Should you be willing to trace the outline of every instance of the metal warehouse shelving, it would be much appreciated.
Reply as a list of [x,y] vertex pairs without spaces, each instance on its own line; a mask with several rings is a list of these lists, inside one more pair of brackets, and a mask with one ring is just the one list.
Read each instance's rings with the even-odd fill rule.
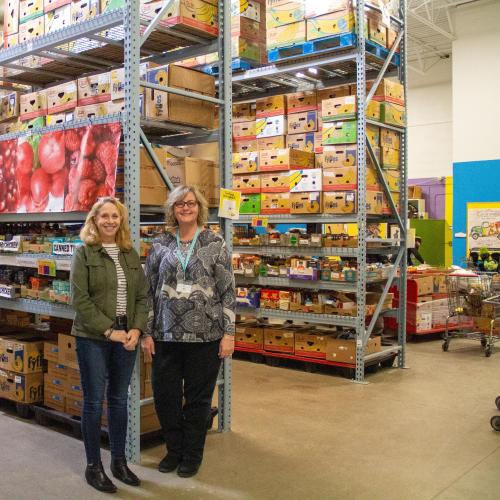
[[[140,175],[139,148],[141,143],[147,150],[169,189],[173,186],[151,148],[151,143],[193,144],[219,140],[221,172],[221,185],[228,185],[231,160],[231,17],[230,0],[219,0],[218,20],[219,32],[217,39],[209,39],[184,32],[172,27],[160,27],[159,23],[171,2],[167,1],[153,19],[141,18],[139,0],[124,0],[124,6],[21,44],[0,51],[0,66],[4,72],[1,81],[30,87],[35,90],[74,79],[86,74],[94,74],[121,67],[125,68],[125,108],[121,114],[88,120],[69,122],[63,125],[2,136],[0,140],[19,137],[40,132],[115,121],[121,121],[125,150],[125,203],[128,208],[133,242],[138,249],[141,218],[159,220],[160,212],[157,207],[141,207],[139,196]],[[213,52],[219,52],[220,68],[218,82],[218,96],[214,98],[171,87],[161,86],[140,80],[140,63],[153,62],[162,65]],[[177,124],[141,119],[138,97],[140,86],[164,91],[213,103],[219,105],[219,131],[209,130]],[[140,401],[139,390],[139,356],[130,387],[129,420],[127,456],[137,463],[140,459],[140,406],[151,401],[147,400]],[[74,318],[73,309],[68,306],[28,299],[0,299],[0,307],[65,318]],[[219,431],[229,431],[231,424],[231,359],[224,359],[218,383],[219,405]],[[87,214],[83,212],[60,213],[0,214],[0,222],[82,222]],[[224,224],[226,238],[230,246],[229,225]],[[36,57],[45,59],[43,66]],[[216,217],[212,209],[211,222]]]
[[[405,352],[406,254],[407,184],[407,148],[406,127],[396,127],[366,119],[365,110],[382,78],[396,76],[403,85],[406,97],[406,50],[407,44],[406,21],[406,0],[400,0],[399,18],[391,16],[391,22],[399,27],[399,33],[392,48],[382,52],[386,58],[378,57],[371,49],[371,44],[365,40],[363,23],[356,23],[355,43],[346,48],[340,47],[329,52],[322,51],[316,55],[310,55],[245,71],[233,76],[233,99],[238,102],[247,102],[260,98],[279,94],[318,89],[351,83],[357,83],[357,162],[358,168],[357,189],[358,213],[350,215],[260,215],[272,223],[339,224],[358,224],[358,248],[272,248],[262,249],[262,255],[335,255],[357,258],[358,280],[351,285],[357,294],[357,317],[299,313],[267,309],[253,310],[247,308],[241,309],[241,314],[267,318],[315,322],[356,328],[356,355],[355,382],[364,383],[365,365],[392,353],[397,353],[399,368],[405,367]],[[366,124],[401,132],[400,209],[399,214],[380,165],[366,136]],[[364,349],[382,310],[383,304],[392,283],[399,273],[401,296],[398,312],[398,345],[375,355],[364,356]],[[386,280],[380,300],[373,316],[366,318],[365,313],[367,283],[366,265],[368,253],[397,254],[394,267]],[[366,215],[366,151],[370,156],[391,209],[391,215],[385,216]],[[374,240],[366,236],[367,222],[393,223],[399,226],[402,242],[393,242],[378,248],[373,247]],[[365,0],[358,0],[356,6],[356,19],[364,19],[365,9],[381,10],[375,6],[365,5]],[[237,252],[259,254],[259,246],[238,247]],[[316,287],[322,290],[333,289],[330,283],[310,283],[306,287]],[[250,223],[254,215],[242,215],[237,223]],[[276,279],[258,278],[259,284],[272,285]],[[370,92],[366,93],[366,80],[376,80]],[[239,283],[250,282],[245,277]]]

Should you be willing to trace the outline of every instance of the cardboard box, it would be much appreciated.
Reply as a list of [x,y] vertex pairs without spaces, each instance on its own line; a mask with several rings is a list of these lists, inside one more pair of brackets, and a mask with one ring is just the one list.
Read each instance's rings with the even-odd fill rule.
[[24,121],[33,119],[37,117],[45,116],[47,113],[47,99],[45,91],[36,92],[25,94],[21,94],[20,99],[20,119]]
[[380,104],[379,102],[372,99],[368,104],[366,111],[366,117],[371,120],[378,121],[380,121],[381,117],[381,109]]
[[321,112],[322,107],[322,103],[324,100],[337,98],[351,95],[349,85],[341,85],[343,86],[338,86],[330,88],[322,89],[317,91],[317,98],[318,108]]
[[236,324],[235,341],[235,347],[242,347],[246,349],[253,349],[262,350],[264,345],[264,337],[263,328],[255,324]]
[[265,27],[258,22],[252,19],[247,18],[240,16],[233,16],[231,19],[231,37],[240,37],[257,42],[265,41]]
[[44,12],[47,13],[55,9],[57,9],[65,5],[71,5],[71,0],[44,0]]
[[288,148],[297,149],[310,152],[314,152],[314,132],[297,134],[286,135],[286,147]]
[[264,328],[264,350],[273,352],[277,352],[288,353],[293,354],[294,350],[294,332],[283,328]]
[[[326,359],[331,361],[356,365],[356,342],[354,339],[350,340],[328,337],[326,344]],[[374,338],[369,338],[364,350],[365,355],[375,353],[381,351],[381,337],[372,337]]]
[[78,1],[74,1],[71,5],[71,23],[74,24],[91,19],[98,15],[100,12],[100,5],[99,0],[82,0]]
[[315,164],[315,155],[311,152],[287,148],[283,149],[262,151],[259,152],[259,167],[261,172],[266,171],[272,171],[287,170],[297,168],[314,168]]
[[[385,192],[383,194],[383,208],[382,213],[385,214],[390,215],[392,214],[392,210]],[[391,191],[391,198],[392,198],[396,208],[399,213],[400,211],[400,193],[396,191]]]
[[353,166],[357,165],[357,147],[354,143],[353,145],[348,145],[328,146],[324,148],[322,154],[323,168],[328,169]]
[[3,398],[18,402],[30,403],[34,403],[43,401],[43,372],[23,374],[0,369],[0,398]]
[[281,115],[277,116],[263,118],[257,118],[255,122],[255,129],[257,138],[263,138],[275,136],[283,136],[286,134],[287,126],[287,120],[285,116]]
[[400,133],[389,129],[382,128],[380,134],[380,145],[383,149],[385,147],[400,150]]
[[82,386],[80,372],[77,370],[70,369],[66,379],[65,394],[70,397],[83,400],[83,388]]
[[78,106],[82,106],[109,101],[111,98],[111,90],[110,73],[102,73],[95,75],[78,79],[77,102]]
[[10,48],[19,44],[19,35],[20,34],[16,33],[14,34],[8,35],[4,38],[3,47],[6,48]]
[[233,176],[233,190],[239,191],[246,194],[251,193],[260,193],[261,189],[261,179],[259,175],[240,175],[236,176]]
[[234,58],[240,58],[256,62],[260,62],[262,56],[262,52],[261,45],[258,41],[255,41],[238,36],[239,37],[231,37],[231,53]]
[[323,124],[322,137],[322,145],[348,144],[352,144],[357,142],[357,120],[351,121],[327,123]]
[[256,107],[254,103],[240,103],[236,104],[233,104],[232,111],[232,119],[233,123],[246,122],[255,120],[256,116]]
[[366,133],[372,147],[376,148],[380,146],[380,132],[381,128],[378,126],[376,126],[369,124],[366,127]]
[[260,214],[261,206],[261,194],[251,194],[247,195],[242,195],[241,198],[240,210],[240,214]]
[[353,11],[348,9],[328,13],[314,18],[307,19],[307,40],[313,40],[338,34],[352,32],[355,28],[355,19]]
[[433,280],[433,276],[416,276],[411,278],[416,284],[417,295],[420,296],[428,295],[433,293],[433,288],[434,284]]
[[305,0],[305,15],[306,19],[321,16],[329,13],[346,9],[350,6],[350,0]]
[[236,174],[247,173],[253,173],[259,171],[259,156],[258,152],[251,152],[247,153],[233,153],[232,158],[232,172]]
[[46,119],[46,124],[47,126],[58,125],[69,122],[74,121],[75,117],[75,115],[74,111],[67,111],[69,112],[58,113],[47,115],[45,121]]
[[313,111],[317,109],[317,96],[316,91],[307,91],[303,92],[299,92],[286,95],[287,102],[287,106],[288,114],[298,113],[302,113],[308,111]]
[[18,33],[19,27],[19,0],[6,0],[4,3],[4,20],[3,27],[4,37],[6,38],[10,35]]
[[318,126],[317,111],[307,111],[305,112],[295,113],[288,116],[288,125],[287,134],[294,134],[312,132],[312,133],[317,132]]
[[110,75],[110,96],[112,100],[121,100],[125,98],[125,73],[124,68],[120,68],[111,70]]
[[150,89],[146,88],[144,92],[145,106],[145,115],[147,119],[161,121],[168,121],[170,115],[168,105],[169,94],[163,91],[159,91],[155,89]]
[[[11,92],[11,93],[4,95],[0,97],[0,120],[10,120],[19,116],[19,94],[16,92]],[[17,131],[18,127],[13,120],[12,125],[12,132]]]
[[48,361],[55,362],[53,363],[58,363],[59,350],[57,342],[51,341],[45,341],[44,344],[44,349],[43,358]]
[[286,192],[277,192],[275,193],[261,193],[261,205],[260,214],[286,214],[290,213],[290,193]]
[[67,375],[70,368],[62,364],[57,361],[56,362],[49,360],[47,364],[47,371],[52,377],[63,380],[67,380]]
[[357,190],[357,166],[349,166],[347,167],[340,167],[329,169],[323,169],[323,191]]
[[261,174],[261,190],[266,193],[289,192],[290,188],[290,176],[288,172],[278,172],[274,173]]
[[266,42],[268,50],[281,47],[285,47],[302,44],[306,41],[306,21],[302,21],[273,28],[267,30],[267,37]]
[[399,150],[387,147],[381,147],[381,166],[385,168],[399,168],[400,164],[400,152]]
[[46,407],[62,412],[66,411],[65,410],[65,396],[63,391],[55,389],[49,385],[45,381],[44,392],[44,398],[43,402]]
[[327,99],[322,101],[322,109],[321,116],[323,121],[326,122],[343,119],[350,119],[356,117],[356,96],[345,96],[332,99]]
[[186,185],[192,185],[197,187],[201,193],[206,198],[209,207],[219,207],[220,171],[213,161],[198,158],[186,157],[185,160],[185,181]]
[[44,374],[44,382],[45,390],[50,389],[50,390],[59,392],[64,394],[66,387],[66,383],[67,377],[59,377],[49,372]]
[[74,115],[75,120],[79,120],[90,119],[98,117],[102,117],[110,114],[109,106],[109,102],[104,102],[104,103],[85,105],[87,106],[79,106],[75,108]]
[[372,215],[379,215],[383,213],[384,202],[383,201],[383,192],[367,190],[366,195],[366,206],[367,214]]
[[43,16],[44,9],[43,8],[43,0],[19,0],[19,24],[25,23],[33,19]]
[[75,108],[77,104],[77,81],[71,81],[66,83],[49,88],[46,90],[47,94],[47,104],[48,114],[58,114]]
[[404,106],[405,100],[404,89],[403,85],[398,82],[385,78],[384,78],[377,88],[377,89],[373,97],[374,100],[382,102],[387,102],[399,105]]
[[314,334],[304,334],[296,332],[294,337],[295,347],[295,355],[311,358],[326,359],[327,336]]
[[367,20],[368,28],[368,39],[384,47],[388,46],[387,45],[387,27],[383,24],[381,19],[377,16],[369,15]]
[[239,16],[254,20],[258,22],[264,22],[264,14],[263,10],[265,5],[261,5],[261,0],[232,0],[231,5],[231,16]]
[[397,192],[395,191],[400,191],[400,180],[401,174],[399,170],[387,170],[384,172],[384,176],[389,187],[390,191]]
[[233,136],[233,153],[241,153],[258,152],[258,141],[255,139],[245,139],[243,138],[235,141]]
[[83,410],[83,400],[79,398],[72,397],[71,395],[65,394],[65,413],[75,416],[80,416]]
[[381,102],[381,118],[382,122],[387,124],[392,125],[403,127],[406,125],[406,112],[404,107],[399,105],[386,102]]
[[256,110],[255,114],[256,118],[261,118],[287,114],[286,113],[286,95],[277,95],[258,99],[256,101]]
[[313,168],[315,169],[293,170],[290,173],[290,192],[294,193],[315,192],[322,192],[322,169]]
[[45,14],[45,34],[47,34],[64,28],[71,25],[71,5],[67,4],[51,11]]
[[63,334],[58,334],[59,362],[69,368],[79,369],[79,367],[76,352],[76,339],[74,336]]
[[234,123],[232,127],[233,133],[233,141],[251,140],[256,138],[256,121],[250,121],[248,122],[240,122]]
[[269,30],[278,27],[298,22],[304,20],[305,16],[305,5],[303,0],[295,1],[291,0],[285,1],[275,0],[271,2],[267,2],[266,15],[266,29]]
[[19,25],[19,43],[23,43],[41,36],[45,34],[44,18],[42,15],[41,17],[35,18],[25,22]]
[[151,205],[158,206],[164,205],[167,199],[167,188],[164,186],[140,186],[140,200],[141,204]]
[[19,338],[7,337],[0,338],[0,369],[18,373],[26,373],[39,372],[43,371],[43,354],[44,350],[43,341],[36,337],[26,337],[19,334]]
[[322,213],[322,192],[309,192],[307,193],[290,193],[290,213],[295,214],[315,214]]
[[323,192],[323,212],[333,214],[347,214],[356,213],[356,192],[352,191],[336,191],[332,192]]
[[258,151],[281,149],[287,147],[286,145],[285,136],[275,136],[262,138],[257,139],[257,147]]

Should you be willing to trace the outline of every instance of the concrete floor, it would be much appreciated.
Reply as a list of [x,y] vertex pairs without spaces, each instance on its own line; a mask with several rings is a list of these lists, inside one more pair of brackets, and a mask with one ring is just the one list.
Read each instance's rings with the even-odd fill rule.
[[[500,393],[500,351],[488,359],[481,354],[477,342],[457,341],[443,354],[439,340],[408,345],[408,370],[389,369],[368,377],[370,385],[356,385],[342,378],[235,361],[233,372],[233,432],[222,435],[211,433],[208,437],[204,464],[196,478],[180,479],[174,474],[160,474],[154,469],[164,453],[163,445],[143,449],[142,465],[132,467],[144,481],[140,489],[120,485],[115,498],[150,499],[494,499],[500,498],[500,434],[490,430],[489,419],[495,413],[494,400]],[[84,460],[82,443],[67,435],[17,418],[10,413],[0,412],[0,500],[46,499],[94,499],[106,497],[87,486],[82,479]],[[110,462],[108,452],[103,452],[103,463]]]

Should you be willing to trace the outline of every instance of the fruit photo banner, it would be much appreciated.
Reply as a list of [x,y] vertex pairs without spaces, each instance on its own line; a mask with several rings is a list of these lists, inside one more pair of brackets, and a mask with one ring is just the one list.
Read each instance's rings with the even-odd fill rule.
[[99,197],[115,195],[116,170],[121,132],[121,126],[118,121],[105,124],[91,125],[38,134],[0,141],[0,212],[21,213],[39,212],[88,211]]

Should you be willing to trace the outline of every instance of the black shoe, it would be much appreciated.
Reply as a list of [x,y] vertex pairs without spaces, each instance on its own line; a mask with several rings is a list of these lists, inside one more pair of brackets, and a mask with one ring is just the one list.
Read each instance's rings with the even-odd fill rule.
[[180,458],[176,456],[171,454],[167,454],[161,461],[159,464],[158,470],[163,473],[167,473],[172,472],[177,468],[180,462]]
[[105,473],[103,467],[101,463],[96,465],[92,464],[87,465],[85,476],[87,483],[96,489],[103,492],[113,493],[117,491],[116,487],[108,477]]
[[184,461],[179,464],[178,468],[177,473],[179,477],[188,478],[193,476],[197,474],[198,471],[201,464],[200,463],[186,462]]
[[128,468],[125,458],[119,459],[112,459],[111,464],[111,471],[114,477],[128,485],[135,486],[140,486],[140,479]]

